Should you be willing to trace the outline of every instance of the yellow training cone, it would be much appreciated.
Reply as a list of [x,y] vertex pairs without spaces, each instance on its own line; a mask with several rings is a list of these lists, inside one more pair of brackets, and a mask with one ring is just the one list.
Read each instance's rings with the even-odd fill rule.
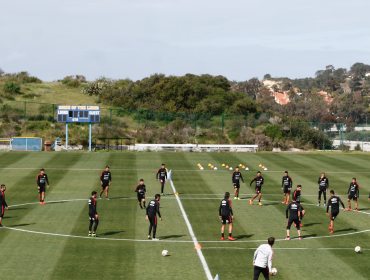
[[200,166],[202,164],[198,163],[197,166]]
[[208,166],[211,166],[213,164],[209,163]]
[[262,164],[259,164],[259,167],[262,167]]
[[243,164],[239,164],[240,168],[242,165]]
[[222,164],[223,168],[225,165],[226,164]]

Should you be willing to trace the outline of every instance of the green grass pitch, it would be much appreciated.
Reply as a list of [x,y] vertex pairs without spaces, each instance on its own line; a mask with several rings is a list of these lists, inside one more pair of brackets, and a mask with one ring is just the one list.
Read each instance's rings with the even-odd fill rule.
[[[277,267],[278,273],[273,279],[368,279],[370,272],[370,204],[369,200],[370,154],[356,154],[312,153],[308,154],[238,153],[144,153],[125,152],[121,153],[55,152],[12,152],[0,154],[0,182],[7,185],[6,198],[11,210],[6,211],[2,224],[7,228],[0,229],[0,278],[18,279],[208,279],[193,243],[175,195],[167,195],[161,199],[161,212],[163,219],[158,225],[157,235],[160,242],[146,241],[149,222],[145,218],[145,211],[139,208],[134,190],[140,179],[144,179],[148,191],[146,200],[151,200],[155,193],[160,193],[160,185],[155,180],[155,174],[162,162],[173,171],[172,180],[197,239],[203,248],[202,252],[213,277],[218,274],[221,279],[253,279],[253,251],[271,236],[275,236],[273,267]],[[341,197],[347,208],[346,194],[352,177],[356,176],[360,187],[359,212],[341,212],[335,222],[335,234],[329,234],[329,220],[324,207],[317,207],[317,180],[323,170],[327,175],[331,186]],[[302,203],[307,213],[303,221],[302,240],[285,241],[286,233],[285,206],[282,202],[281,179],[287,169],[295,185],[302,184]],[[246,182],[245,186],[241,186],[241,200],[236,201],[231,197],[235,217],[233,237],[239,242],[221,242],[218,208],[225,191],[233,192],[231,172],[222,167],[223,162],[233,167],[241,163],[249,167],[249,171],[241,171]],[[97,205],[100,222],[98,229],[99,238],[87,238],[88,228],[88,199],[92,191],[100,189],[99,175],[106,165],[110,166],[113,180],[110,192],[110,200],[99,200]],[[265,165],[269,171],[261,171],[265,181],[263,188],[262,207],[257,205],[257,201],[251,206],[248,201],[255,192],[249,183],[259,169],[259,164]],[[40,168],[44,168],[50,180],[50,188],[46,194],[46,205],[38,204],[36,178]],[[168,181],[165,186],[165,193],[173,193],[171,186]],[[362,246],[362,253],[358,254],[353,250],[357,246]],[[165,249],[169,251],[169,257],[162,257],[161,252]],[[217,171],[209,169],[208,162],[218,167]],[[291,237],[297,237],[297,231],[292,226]],[[201,172],[196,166],[199,162],[205,167]]]

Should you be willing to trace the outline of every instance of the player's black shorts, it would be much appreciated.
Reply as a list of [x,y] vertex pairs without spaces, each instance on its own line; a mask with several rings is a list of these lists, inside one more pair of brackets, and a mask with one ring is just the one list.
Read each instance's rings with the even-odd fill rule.
[[284,186],[283,190],[285,194],[288,193],[290,193],[290,187],[288,187]]
[[109,183],[103,183],[103,185],[101,187],[102,190],[105,190],[107,186],[108,187],[109,187]]
[[45,192],[46,188],[45,189],[45,184],[44,186],[38,186],[41,188],[39,189],[38,190],[39,193]]
[[330,217],[331,220],[335,220],[335,219],[339,213],[340,212],[331,212]]
[[230,215],[228,216],[222,216],[221,222],[223,223],[221,224],[231,224],[232,223],[232,219]]
[[356,201],[357,199],[357,194],[355,193],[350,192],[348,196],[348,199],[352,199]]
[[261,186],[255,188],[256,192],[256,194],[260,194],[261,192]]
[[289,231],[293,222],[297,225],[296,226],[297,230],[300,230],[300,223],[299,219],[290,219],[290,217],[287,224],[287,228]]
[[163,178],[159,178],[159,182],[162,184],[166,183],[165,182],[165,177]]
[[240,188],[240,184],[238,181],[237,183],[233,183],[234,188],[238,188],[239,189]]
[[254,266],[254,276],[253,280],[257,280],[259,279],[259,275],[262,273],[265,279],[266,280],[266,279],[270,279],[269,276],[269,271],[268,267],[262,268],[263,267]]
[[152,226],[156,226],[157,224],[157,217],[155,216],[148,216],[149,221]]
[[95,215],[89,215],[89,220],[92,221],[96,221],[99,219],[95,217],[97,216]]
[[139,202],[143,199],[145,199],[145,193],[140,194],[139,192],[137,195],[137,197]]

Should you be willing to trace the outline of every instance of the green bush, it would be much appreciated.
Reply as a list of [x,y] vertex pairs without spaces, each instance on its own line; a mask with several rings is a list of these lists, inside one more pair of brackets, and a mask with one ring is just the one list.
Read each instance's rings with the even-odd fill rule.
[[277,139],[281,139],[283,137],[283,133],[280,129],[280,126],[278,125],[267,125],[266,128],[266,135],[271,138],[273,139],[271,140]]
[[23,81],[25,83],[42,83],[42,79],[41,81],[39,78],[32,76],[30,77],[25,77]]
[[15,93],[19,93],[21,88],[19,84],[14,82],[8,82],[3,85],[3,90],[5,93],[9,93],[13,94]]
[[71,80],[65,83],[67,87],[72,88],[76,88],[80,87],[81,83],[75,80]]
[[362,150],[359,144],[357,144],[354,149],[355,150],[357,151],[361,151]]

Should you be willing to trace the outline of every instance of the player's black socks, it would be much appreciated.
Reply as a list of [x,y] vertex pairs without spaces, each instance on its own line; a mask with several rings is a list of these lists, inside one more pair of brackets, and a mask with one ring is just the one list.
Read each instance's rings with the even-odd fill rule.
[[222,237],[224,237],[224,233],[222,233]]
[[232,233],[229,233],[229,237],[233,236],[232,235]]

